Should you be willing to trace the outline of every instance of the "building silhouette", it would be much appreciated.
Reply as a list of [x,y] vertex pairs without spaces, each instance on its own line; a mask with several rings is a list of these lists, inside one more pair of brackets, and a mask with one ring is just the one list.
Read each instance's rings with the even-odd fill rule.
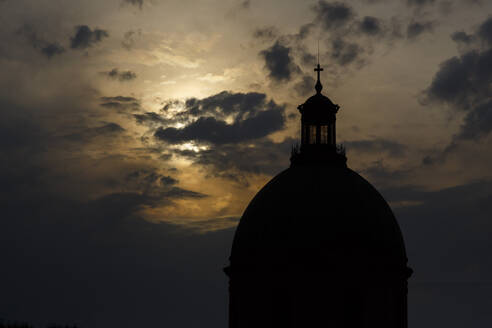
[[242,217],[235,233],[229,264],[224,270],[229,278],[229,328],[272,327],[357,327],[400,328],[407,327],[407,280],[412,272],[408,267],[403,238],[397,222],[388,204],[373,186],[347,166],[344,148],[336,145],[336,114],[340,107],[321,93],[320,73],[322,69],[318,63],[316,93],[298,108],[301,114],[301,146],[293,149],[290,167],[276,176],[262,188],[249,204]]

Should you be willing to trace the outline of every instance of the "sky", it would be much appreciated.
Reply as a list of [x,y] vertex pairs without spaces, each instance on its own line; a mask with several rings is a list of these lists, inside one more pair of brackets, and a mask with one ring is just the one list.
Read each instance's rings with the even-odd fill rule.
[[0,321],[26,321],[41,326],[49,323],[76,324],[84,328],[117,326],[224,327],[227,323],[227,280],[221,269],[226,265],[235,228],[249,201],[266,182],[289,166],[290,149],[299,139],[300,116],[296,107],[314,92],[318,43],[324,94],[341,107],[337,117],[337,140],[347,148],[348,165],[374,185],[390,204],[403,231],[410,265],[415,272],[409,282],[409,327],[489,327],[492,322],[492,151],[492,2],[485,0],[359,0],[344,1],[241,0],[0,0],[0,263]]

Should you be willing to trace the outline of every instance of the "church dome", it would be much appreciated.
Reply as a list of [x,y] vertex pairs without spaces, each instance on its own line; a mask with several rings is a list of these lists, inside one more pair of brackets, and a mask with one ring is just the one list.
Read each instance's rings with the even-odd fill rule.
[[305,103],[301,106],[305,109],[310,108],[314,108],[319,109],[317,108],[326,109],[334,109],[338,110],[338,106],[333,103],[328,97],[320,93],[318,93],[308,98]]
[[291,166],[276,176],[261,189],[247,207],[238,225],[233,242],[229,265],[223,269],[229,280],[229,328],[308,327],[308,326],[407,328],[407,280],[413,272],[407,265],[407,257],[400,228],[388,204],[375,188],[358,174],[347,167],[344,147],[336,143],[336,114],[340,107],[321,93],[320,73],[322,69],[318,63],[316,70],[318,77],[315,87],[316,94],[298,107],[301,114],[300,130],[301,144],[292,147]]
[[242,216],[234,238],[230,260],[232,267],[241,267],[247,270],[257,267],[276,267],[281,268],[292,267],[317,269],[333,271],[354,268],[369,270],[397,271],[404,270],[407,261],[403,239],[399,226],[388,204],[374,187],[358,174],[343,165],[316,165],[294,165],[279,174],[264,186],[252,200]]

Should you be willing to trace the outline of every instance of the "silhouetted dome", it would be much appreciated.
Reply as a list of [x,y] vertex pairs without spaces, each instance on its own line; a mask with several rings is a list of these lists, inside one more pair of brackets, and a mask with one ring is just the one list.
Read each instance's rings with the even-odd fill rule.
[[321,93],[317,93],[306,100],[306,102],[298,107],[305,120],[313,122],[316,121],[325,122],[325,120],[335,120],[335,115],[339,109],[339,105],[335,104],[327,97]]
[[319,93],[312,96],[306,100],[306,102],[302,105],[305,107],[309,107],[325,109],[329,109],[333,108],[337,106],[326,96],[320,93]]
[[297,267],[302,270],[325,270],[345,272],[351,268],[360,271],[398,271],[405,267],[407,262],[403,239],[397,222],[389,206],[375,188],[362,177],[345,166],[309,165],[292,166],[275,177],[261,189],[248,206],[241,219],[234,238],[231,255],[231,266],[247,270],[259,267],[274,268]]
[[300,130],[301,146],[292,146],[291,167],[276,176],[261,189],[246,208],[235,233],[229,265],[223,269],[229,279],[229,328],[309,327],[322,325],[330,327],[362,327],[407,328],[407,280],[413,271],[408,267],[403,238],[397,222],[389,206],[375,188],[359,175],[347,167],[344,147],[336,143],[336,114],[340,107],[323,95],[320,74],[323,69],[317,64],[316,94],[298,107],[301,114]]

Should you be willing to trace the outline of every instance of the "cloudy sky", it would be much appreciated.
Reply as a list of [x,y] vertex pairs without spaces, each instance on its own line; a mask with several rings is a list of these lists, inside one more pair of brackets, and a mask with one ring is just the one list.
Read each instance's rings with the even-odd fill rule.
[[492,2],[485,0],[359,0],[343,1],[245,0],[0,0],[0,263],[0,320],[45,324],[54,322],[92,328],[113,326],[226,327],[227,317],[227,286],[223,272],[235,228],[243,210],[259,188],[288,165],[290,149],[299,137],[299,114],[295,108],[313,93],[318,41],[324,91],[339,106],[337,139],[347,147],[348,165],[374,184],[390,203],[404,232],[410,265],[416,271],[410,282],[409,307],[410,327],[489,327],[492,322],[492,151]]

